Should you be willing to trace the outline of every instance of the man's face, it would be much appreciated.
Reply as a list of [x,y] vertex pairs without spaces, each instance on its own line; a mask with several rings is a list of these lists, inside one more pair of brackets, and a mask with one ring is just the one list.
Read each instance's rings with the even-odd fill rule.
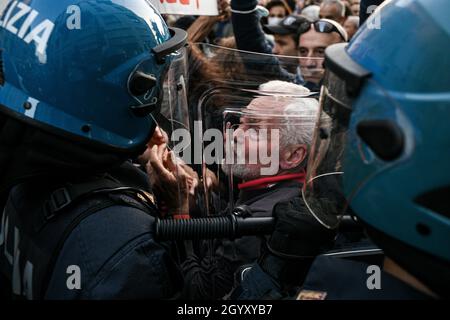
[[284,18],[286,15],[286,11],[284,7],[282,6],[275,6],[271,8],[269,12],[269,18],[274,18],[272,17],[280,18]]
[[311,26],[310,30],[300,36],[299,43],[300,66],[302,70],[302,74],[306,81],[316,83],[314,84],[319,84],[324,74],[323,63],[325,55],[325,50],[329,45],[342,42],[338,33],[334,32],[328,33],[319,33]]
[[275,54],[277,55],[292,56],[297,56],[297,47],[295,42],[292,36],[290,35],[280,35],[276,34],[274,35],[275,41],[275,45],[272,51],[274,55]]
[[356,24],[355,23],[355,22],[350,19],[347,19],[345,23],[344,22],[344,27],[348,35],[348,38],[351,39],[358,29]]
[[351,9],[353,13],[355,16],[359,16],[360,10],[360,0],[352,0]]
[[[286,135],[289,134],[295,134],[296,130],[291,128],[290,133],[286,133],[287,127],[286,119],[284,115],[286,108],[289,104],[294,102],[293,98],[267,96],[253,99],[251,103],[245,108],[239,124],[235,126],[232,137],[234,144],[232,151],[238,157],[245,158],[245,164],[238,160],[230,166],[223,167],[225,173],[247,180],[255,179],[266,176],[273,176],[298,167],[304,161],[307,151],[307,146],[303,144],[290,143],[286,143]],[[290,122],[290,126],[297,125]]]
[[[234,152],[234,162],[231,167],[225,166],[224,170],[226,174],[230,174],[229,169],[231,169],[234,176],[247,180],[256,179],[265,175],[261,169],[269,170],[271,175],[277,174],[279,169],[279,132],[278,128],[280,124],[278,119],[268,116],[268,114],[283,114],[286,103],[273,97],[262,97],[254,99],[245,109],[239,124],[232,127],[233,131],[232,138],[234,142],[233,149],[229,151]],[[270,158],[270,163],[262,163],[260,156],[262,152]]]
[[336,21],[341,24],[343,24],[345,20],[345,16],[342,15],[342,13],[337,5],[329,4],[323,4],[325,5],[321,5],[319,15],[320,19],[328,19]]

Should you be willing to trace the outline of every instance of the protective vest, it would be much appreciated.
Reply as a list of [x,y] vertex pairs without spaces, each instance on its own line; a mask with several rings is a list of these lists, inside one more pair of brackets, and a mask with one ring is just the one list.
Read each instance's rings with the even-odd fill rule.
[[[103,174],[74,182],[58,183],[42,181],[30,181],[17,185],[12,189],[2,216],[0,239],[0,271],[7,279],[11,287],[13,298],[20,299],[43,299],[55,265],[60,252],[66,240],[74,229],[86,218],[106,208],[117,205],[133,207],[153,216],[157,216],[158,212],[151,194],[139,188],[133,183],[125,184],[109,174]],[[13,193],[15,199],[22,199],[19,203],[11,201]]]

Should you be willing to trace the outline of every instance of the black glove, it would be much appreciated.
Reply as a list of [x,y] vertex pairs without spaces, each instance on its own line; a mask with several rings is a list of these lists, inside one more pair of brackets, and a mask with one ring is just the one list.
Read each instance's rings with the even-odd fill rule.
[[328,229],[321,225],[309,212],[301,198],[298,197],[285,202],[281,202],[274,207],[273,216],[277,219],[274,231],[267,243],[267,247],[263,255],[258,262],[263,270],[280,283],[282,287],[296,286],[301,285],[312,262],[315,257],[329,249],[333,244],[337,231]]

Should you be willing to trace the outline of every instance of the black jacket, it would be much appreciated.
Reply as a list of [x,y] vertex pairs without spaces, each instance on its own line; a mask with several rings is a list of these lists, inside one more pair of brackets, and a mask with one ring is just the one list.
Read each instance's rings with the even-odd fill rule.
[[[265,237],[247,236],[233,241],[229,240],[225,240],[205,241],[204,245],[205,253],[200,257],[196,255],[192,255],[183,263],[182,267],[186,284],[184,292],[184,297],[190,299],[220,299],[230,292],[234,283],[234,274],[237,269],[243,265],[254,262],[261,254],[261,250],[265,243]],[[293,181],[285,181],[266,189],[254,191],[246,192],[241,191],[238,199],[236,205],[246,205],[250,208],[252,217],[265,217],[272,216],[272,212],[275,205],[280,202],[298,196],[301,189],[301,183]]]

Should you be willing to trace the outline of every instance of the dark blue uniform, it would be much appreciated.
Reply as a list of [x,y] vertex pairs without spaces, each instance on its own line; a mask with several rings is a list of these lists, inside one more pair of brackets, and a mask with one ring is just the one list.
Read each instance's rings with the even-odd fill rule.
[[369,277],[377,275],[369,269],[370,265],[362,262],[323,255],[317,257],[313,263],[301,288],[295,297],[286,297],[280,291],[280,287],[277,281],[269,276],[259,265],[255,265],[241,274],[242,279],[241,286],[234,291],[233,298],[242,300],[255,299],[270,299],[293,298],[301,300],[402,300],[429,299],[429,297],[389,274],[380,270],[379,289],[369,285],[372,283]]
[[303,285],[302,289],[297,298],[302,299],[308,299],[315,298],[331,300],[398,300],[429,299],[429,297],[389,274],[380,270],[379,289],[370,285],[371,281],[369,278],[377,275],[369,270],[370,265],[360,262],[333,257],[319,256],[314,262]]
[[[175,297],[181,288],[182,280],[176,265],[164,245],[154,241],[152,228],[157,208],[147,205],[127,192],[103,193],[85,198],[54,216],[48,216],[44,209],[54,184],[41,180],[25,182],[14,187],[10,193],[2,218],[0,244],[0,270],[12,285],[13,297],[33,299],[162,299]],[[130,164],[125,164],[112,175],[116,177],[127,177],[123,186],[139,187],[148,191],[147,176]],[[54,245],[55,238],[66,237],[60,247]],[[81,219],[77,217],[79,212],[86,212],[87,207],[92,211]],[[60,228],[71,231],[65,236]],[[65,219],[73,220],[68,228]],[[156,208],[153,212],[147,208]]]

